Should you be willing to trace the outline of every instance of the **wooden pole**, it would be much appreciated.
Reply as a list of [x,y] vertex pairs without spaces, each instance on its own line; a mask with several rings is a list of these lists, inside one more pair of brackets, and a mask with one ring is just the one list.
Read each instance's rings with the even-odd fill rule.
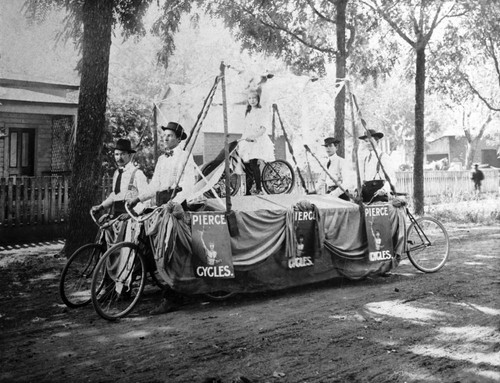
[[356,169],[357,189],[360,194],[361,191],[361,178],[359,166],[358,147],[359,147],[357,126],[355,121],[353,97],[351,92],[350,83],[347,79],[345,82],[348,94],[350,107],[352,127],[353,141],[353,159]]
[[157,108],[156,104],[153,104],[153,129],[154,149],[154,160],[155,165],[158,159],[158,143],[157,124]]
[[225,168],[225,176],[226,198],[226,216],[228,227],[229,232],[232,237],[239,235],[239,231],[238,227],[235,213],[232,209],[230,182],[229,156],[228,127],[227,104],[226,92],[225,69],[225,65],[223,61],[221,61],[220,68],[221,83],[223,106],[224,134],[224,146]]
[[228,212],[232,209],[230,186],[230,180],[229,157],[228,127],[227,104],[226,93],[225,70],[225,65],[223,60],[220,65],[220,72],[222,88],[223,112],[224,136],[224,147],[225,169],[226,205],[226,211]]

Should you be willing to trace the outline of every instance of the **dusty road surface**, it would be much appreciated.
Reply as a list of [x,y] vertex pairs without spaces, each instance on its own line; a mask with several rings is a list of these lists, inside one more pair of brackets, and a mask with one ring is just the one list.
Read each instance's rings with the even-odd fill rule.
[[278,292],[238,296],[225,302],[209,302],[202,297],[193,297],[181,311],[159,316],[147,314],[160,298],[159,290],[152,288],[130,316],[115,323],[102,320],[90,306],[72,311],[62,306],[57,289],[58,279],[64,260],[52,257],[60,245],[0,252],[0,329],[0,382],[325,382],[500,382],[500,227],[449,227],[452,248],[450,259],[443,270],[435,274],[422,274],[405,261],[387,277],[377,277],[355,282],[340,280]]

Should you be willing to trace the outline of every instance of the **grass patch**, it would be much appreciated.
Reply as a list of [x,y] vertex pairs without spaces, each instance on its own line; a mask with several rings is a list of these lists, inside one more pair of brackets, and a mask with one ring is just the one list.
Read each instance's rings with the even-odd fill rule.
[[434,201],[434,203],[427,205],[425,209],[426,214],[444,222],[465,223],[478,224],[485,225],[500,224],[500,198],[496,195],[483,195],[477,196],[473,195],[468,198],[464,196],[453,201],[446,200],[447,196],[444,196],[443,201]]

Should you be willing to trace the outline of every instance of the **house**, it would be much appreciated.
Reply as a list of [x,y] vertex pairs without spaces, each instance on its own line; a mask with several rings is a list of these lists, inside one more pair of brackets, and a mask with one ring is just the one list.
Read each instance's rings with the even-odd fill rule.
[[[426,152],[426,161],[429,162],[438,161],[445,158],[451,163],[460,163],[462,166],[465,165],[465,161],[467,146],[467,141],[464,136],[450,135],[445,135],[427,143]],[[498,156],[499,143],[483,138],[479,142],[472,162],[487,164],[493,167],[500,168],[500,159]]]
[[0,78],[0,177],[19,176],[35,176],[59,174],[63,174],[69,171],[69,150],[71,141],[76,123],[78,104],[77,99],[78,85],[19,78]]

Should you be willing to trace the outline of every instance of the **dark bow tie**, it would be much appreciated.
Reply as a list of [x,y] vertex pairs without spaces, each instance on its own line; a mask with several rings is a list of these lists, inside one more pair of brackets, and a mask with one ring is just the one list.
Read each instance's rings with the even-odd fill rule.
[[166,152],[164,153],[166,157],[168,157],[173,156],[173,152],[174,154],[173,150],[166,150],[168,151],[164,151]]

